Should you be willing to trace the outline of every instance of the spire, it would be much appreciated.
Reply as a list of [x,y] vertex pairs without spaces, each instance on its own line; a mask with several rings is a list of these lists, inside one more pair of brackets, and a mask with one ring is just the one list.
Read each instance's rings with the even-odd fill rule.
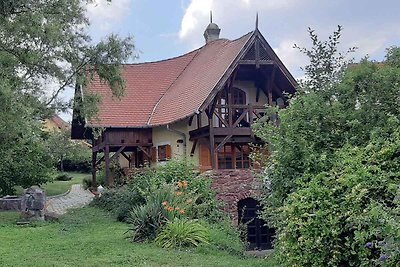
[[210,11],[210,23],[207,27],[204,33],[204,35],[206,42],[207,43],[211,41],[219,39],[219,35],[221,30],[218,26],[217,24],[213,23],[212,16],[212,11]]
[[258,12],[256,14],[255,30],[258,30],[258,23],[259,19]]

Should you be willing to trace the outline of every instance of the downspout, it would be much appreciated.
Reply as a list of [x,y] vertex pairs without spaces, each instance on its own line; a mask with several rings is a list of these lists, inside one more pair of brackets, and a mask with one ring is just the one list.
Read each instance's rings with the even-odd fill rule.
[[186,149],[187,149],[186,134],[170,127],[168,123],[166,126],[166,128],[167,130],[174,133],[179,135],[183,137],[183,146],[184,158],[186,159],[187,152]]

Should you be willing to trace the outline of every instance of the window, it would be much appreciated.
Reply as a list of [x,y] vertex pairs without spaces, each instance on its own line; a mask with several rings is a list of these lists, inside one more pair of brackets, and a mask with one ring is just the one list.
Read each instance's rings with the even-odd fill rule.
[[160,145],[152,148],[152,158],[153,162],[158,161],[165,161],[171,158],[171,146],[168,144],[164,145]]
[[218,152],[217,156],[218,164],[218,169],[245,169],[250,167],[250,160],[249,156],[250,152],[249,144],[225,144]]
[[[217,117],[217,123],[218,127],[228,127],[224,124],[229,124],[229,116],[228,101],[232,105],[246,105],[246,93],[240,89],[236,88],[233,88],[230,90],[231,94],[231,100],[229,100],[228,93],[224,90],[219,93],[218,99],[216,112],[218,113],[219,117]],[[232,108],[232,124],[241,116],[245,109],[240,107]],[[243,126],[243,122],[239,123],[239,127],[249,127],[249,122],[246,123],[246,119],[243,119],[244,124]]]

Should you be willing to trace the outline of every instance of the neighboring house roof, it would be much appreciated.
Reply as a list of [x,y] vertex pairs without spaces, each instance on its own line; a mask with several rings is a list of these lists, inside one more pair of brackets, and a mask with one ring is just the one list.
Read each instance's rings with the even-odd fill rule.
[[[256,34],[262,35],[256,30],[245,35],[235,40],[219,39],[210,42],[198,49],[181,56],[161,61],[135,64],[125,64],[122,68],[122,74],[126,83],[126,88],[124,94],[121,98],[113,97],[110,87],[106,82],[102,82],[97,78],[90,82],[88,86],[89,91],[99,94],[102,98],[96,118],[87,122],[87,126],[96,127],[118,127],[143,128],[169,124],[189,117],[201,110],[223,77],[233,71],[232,65],[244,51],[247,44],[254,40]],[[271,48],[271,52],[291,78],[291,76]]]
[[68,129],[70,128],[70,124],[64,121],[61,117],[56,114],[52,116],[52,117],[45,120],[45,126],[44,130],[50,131],[58,129]]

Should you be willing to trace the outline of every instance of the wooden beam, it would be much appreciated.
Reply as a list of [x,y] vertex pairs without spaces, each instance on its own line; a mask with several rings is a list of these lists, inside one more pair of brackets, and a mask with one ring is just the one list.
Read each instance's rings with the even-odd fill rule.
[[198,140],[197,138],[196,140],[194,140],[193,144],[191,149],[190,156],[193,156],[194,155]]
[[259,41],[260,42],[258,38],[256,38],[255,43],[255,61],[256,69],[259,69],[260,67],[260,45]]
[[110,165],[109,149],[109,145],[106,145],[105,148],[104,157],[105,155],[105,167],[106,171],[105,184],[108,186],[112,186],[111,176]]
[[[105,157],[104,158],[104,154],[99,160],[97,160],[96,164],[95,162],[96,166],[102,162],[100,161],[103,161]],[[96,153],[97,153],[97,152],[96,151]]]
[[231,135],[231,134],[235,136],[250,136],[252,132],[250,127],[237,127],[235,128],[213,128],[213,134],[216,136],[222,136]]
[[268,99],[268,103],[271,107],[272,105],[272,86],[274,83],[276,70],[276,66],[274,66],[274,67],[271,74],[270,79],[268,79],[267,85]]
[[200,113],[198,114],[197,115],[197,128],[201,128],[202,126],[201,117],[201,113]]
[[274,61],[272,60],[257,60],[259,61],[253,60],[239,60],[238,64],[243,65],[256,65],[256,67],[258,63],[259,67],[261,65],[274,65]]
[[96,189],[97,191],[97,187],[96,170],[96,162],[97,152],[92,152],[92,163],[91,167],[92,177],[92,181],[91,185],[95,191]]
[[216,147],[215,152],[216,154],[222,147],[222,146],[226,144],[226,142],[234,135],[229,135],[225,137],[221,143],[218,143],[220,144]]
[[98,151],[103,149],[105,146],[105,141],[101,142],[101,143],[97,145],[92,147],[92,152],[98,152]]
[[126,153],[122,151],[121,154],[122,156],[123,154],[124,158],[128,160],[129,163],[131,159],[130,158],[127,154],[126,156]]
[[125,148],[127,146],[123,146],[119,148],[113,155],[110,159],[110,162],[114,160]]
[[212,119],[209,118],[209,130],[210,148],[210,153],[211,159],[212,169],[216,169],[217,168],[216,163],[216,158],[214,146],[215,146],[214,135],[214,131],[213,133],[214,128],[212,124]]
[[[234,123],[232,127],[235,128],[237,127],[241,120],[243,120],[246,115],[247,115],[248,111],[247,109],[243,111],[243,112],[239,117]],[[250,121],[249,123],[251,123]]]
[[146,152],[146,149],[144,147],[140,146],[137,147],[142,151],[143,151],[143,152],[150,160],[151,156],[147,150]]
[[194,116],[191,116],[188,123],[189,125],[190,126],[191,126],[194,118]]
[[228,122],[225,122],[227,121],[223,118],[221,116],[218,112],[214,112],[214,113],[221,122],[227,127],[228,127]]

